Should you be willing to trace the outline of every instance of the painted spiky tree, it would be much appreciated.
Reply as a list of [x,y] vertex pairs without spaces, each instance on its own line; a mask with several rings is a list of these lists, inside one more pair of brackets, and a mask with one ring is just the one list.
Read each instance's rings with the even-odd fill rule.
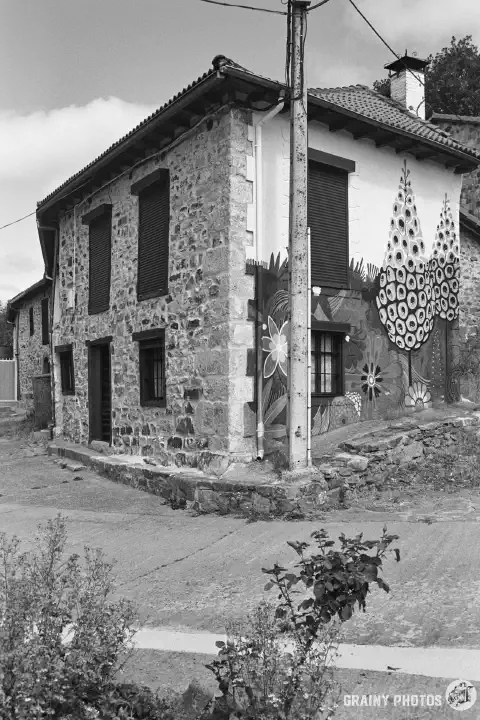
[[386,330],[389,338],[400,350],[408,351],[409,361],[409,381],[411,385],[411,352],[421,347],[431,334],[434,322],[434,307],[432,279],[425,254],[425,247],[410,178],[410,171],[405,160],[391,217],[389,239],[383,265],[379,275],[379,290],[376,300],[380,319]]
[[458,300],[460,271],[459,244],[455,224],[447,194],[445,196],[436,233],[435,240],[429,265],[432,274],[435,302],[435,313],[443,319],[451,321],[458,317],[459,311],[459,304]]

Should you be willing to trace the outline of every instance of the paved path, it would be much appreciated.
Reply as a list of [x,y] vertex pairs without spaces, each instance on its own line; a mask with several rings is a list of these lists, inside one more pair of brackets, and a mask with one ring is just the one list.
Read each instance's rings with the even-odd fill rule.
[[[393,668],[403,674],[442,678],[466,677],[471,681],[480,681],[480,649],[470,650],[446,647],[426,648],[396,647],[376,645],[364,645],[340,644],[338,651],[338,656],[335,663],[338,668],[357,669],[387,672]],[[217,655],[216,641],[226,641],[226,634],[174,632],[168,629],[158,628],[143,628],[136,634],[134,642],[138,649],[148,649],[168,652],[210,655]]]
[[[385,518],[381,513],[340,513],[327,517],[324,522],[261,522],[249,524],[242,520],[210,515],[197,517],[183,511],[173,511],[158,498],[112,482],[85,471],[75,474],[61,468],[45,455],[35,456],[19,442],[0,437],[0,530],[30,542],[36,525],[61,512],[68,517],[69,551],[80,551],[85,543],[103,549],[109,558],[115,558],[119,592],[136,600],[140,607],[142,624],[177,631],[224,633],[224,618],[243,617],[264,595],[265,577],[260,570],[276,562],[292,562],[296,557],[285,541],[291,539],[308,539],[313,529],[323,526],[335,537],[341,532],[352,534],[363,531],[368,538],[379,538]],[[446,515],[434,524],[389,520],[388,529],[400,535],[401,562],[387,561],[384,575],[392,587],[390,595],[375,590],[368,600],[367,613],[359,615],[345,627],[345,642],[350,644],[395,645],[410,648],[461,648],[480,649],[480,605],[478,601],[480,578],[480,523],[476,521],[453,521]],[[465,653],[466,660],[476,656]]]

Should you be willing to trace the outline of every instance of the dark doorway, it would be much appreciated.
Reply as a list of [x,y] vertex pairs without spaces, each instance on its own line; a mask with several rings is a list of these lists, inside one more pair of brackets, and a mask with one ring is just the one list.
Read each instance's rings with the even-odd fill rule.
[[90,431],[90,440],[98,440],[111,443],[111,378],[110,343],[90,344],[89,351],[89,409]]

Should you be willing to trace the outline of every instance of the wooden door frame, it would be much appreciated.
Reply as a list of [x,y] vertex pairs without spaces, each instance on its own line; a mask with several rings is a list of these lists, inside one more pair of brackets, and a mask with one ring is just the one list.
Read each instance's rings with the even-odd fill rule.
[[88,347],[88,392],[89,414],[89,424],[88,443],[92,442],[91,430],[92,426],[92,390],[90,378],[91,378],[91,365],[92,349],[101,346],[107,346],[109,355],[109,370],[110,408],[110,431],[108,443],[110,447],[112,444],[112,386],[112,373],[111,350],[111,344],[114,336],[107,336],[97,339],[88,341],[84,344]]

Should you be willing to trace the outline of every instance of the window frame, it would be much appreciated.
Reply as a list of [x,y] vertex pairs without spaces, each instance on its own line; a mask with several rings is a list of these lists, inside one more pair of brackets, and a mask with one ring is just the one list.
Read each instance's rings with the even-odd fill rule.
[[[311,393],[312,397],[324,398],[328,397],[332,398],[344,395],[345,387],[344,356],[344,343],[345,333],[328,330],[311,329],[311,345],[312,363],[315,362],[315,373],[311,367],[312,386]],[[335,391],[327,392],[318,391],[319,381],[321,377],[321,373],[318,368],[322,356],[332,356],[332,362],[335,357],[338,367],[335,372],[332,372],[330,377],[335,378],[338,386]],[[321,352],[320,346],[321,336],[330,336],[332,340],[332,353]],[[335,352],[333,349],[336,344]],[[312,381],[315,377],[315,383]]]
[[[165,330],[156,330],[152,331],[139,332],[133,335],[133,339],[138,342],[139,362],[139,375],[140,405],[144,407],[166,407],[166,357]],[[160,350],[161,357],[159,362],[161,366],[160,371],[161,388],[162,394],[160,397],[146,397],[145,388],[145,380],[149,379],[146,374],[150,375],[151,380],[154,375],[154,369],[150,367],[147,374],[147,366],[150,361],[148,357],[152,350]],[[153,383],[156,381],[153,377]]]
[[49,330],[50,332],[49,323],[49,299],[50,298],[46,297],[41,300],[41,311],[42,333],[42,345],[49,345]]
[[34,311],[33,306],[30,306],[29,311],[29,332],[30,336],[33,336],[35,331],[34,320]]
[[75,380],[73,356],[73,347],[65,347],[56,351],[59,357],[61,389],[62,395],[75,395]]

